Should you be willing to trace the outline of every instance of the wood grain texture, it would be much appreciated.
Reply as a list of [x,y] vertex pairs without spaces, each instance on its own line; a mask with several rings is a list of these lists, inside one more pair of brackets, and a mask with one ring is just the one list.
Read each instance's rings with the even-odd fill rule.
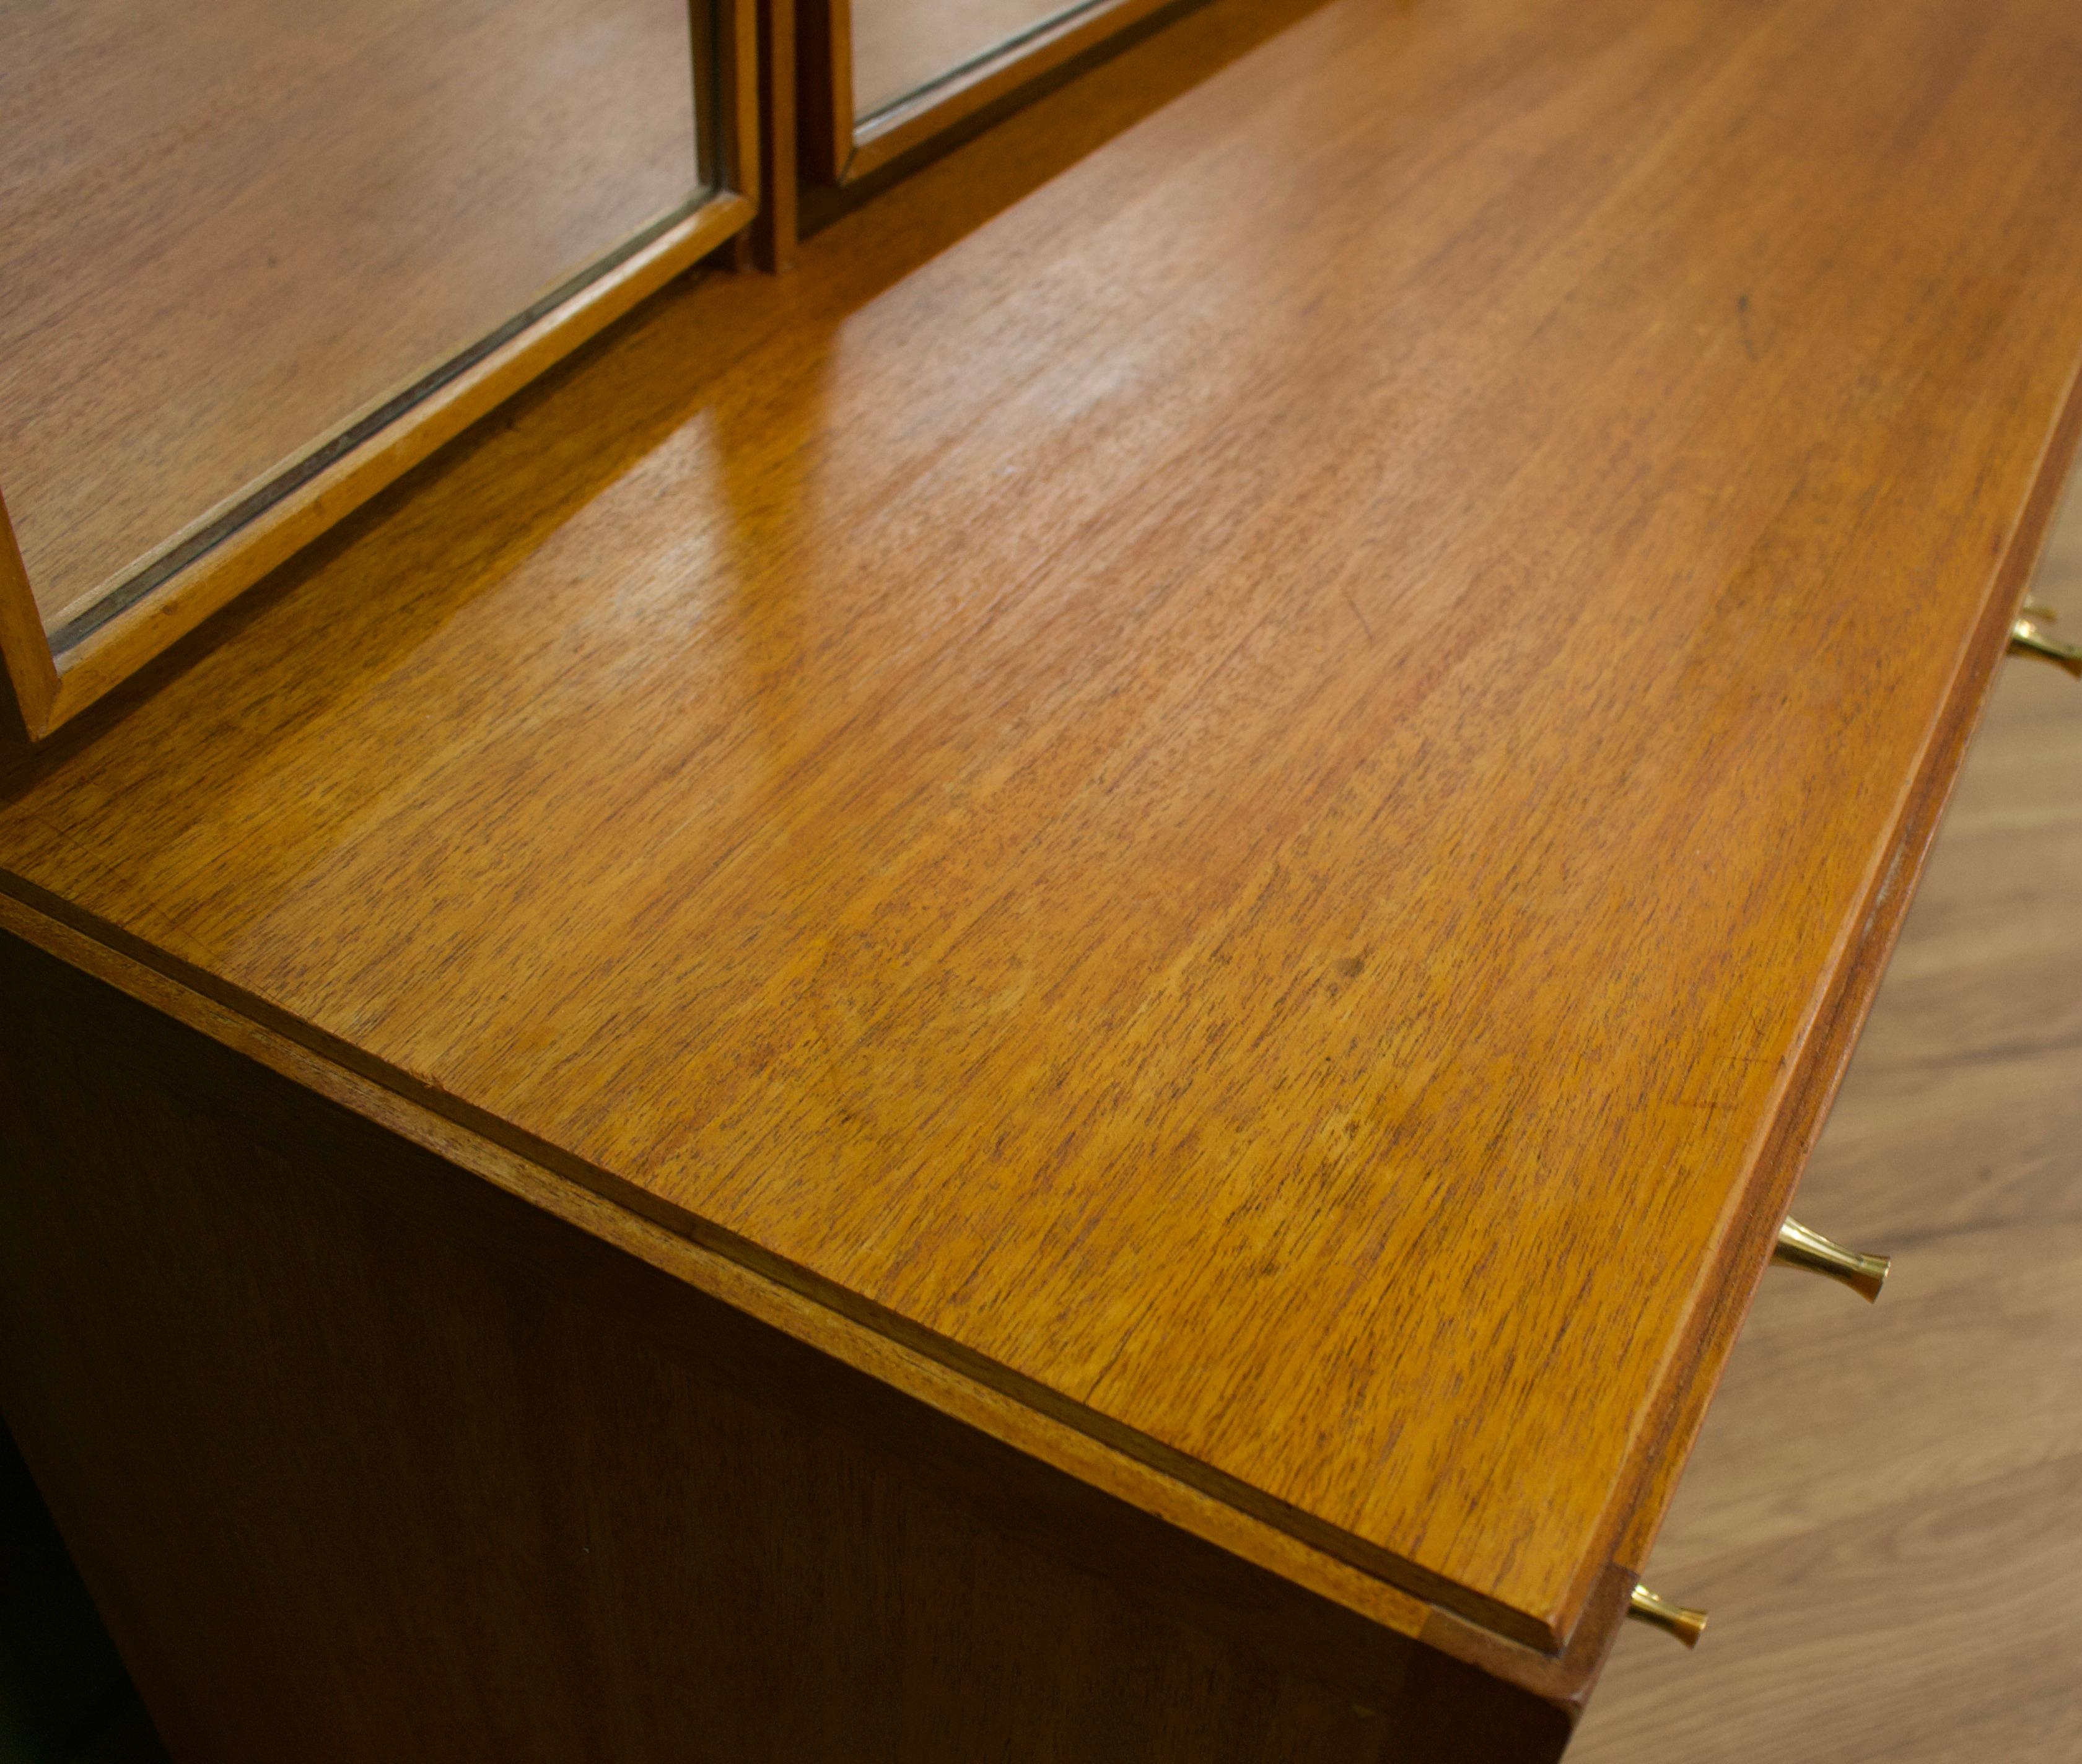
[[[1713,1764],[1768,1757],[1795,1764],[1911,1764],[1979,1757],[2054,1764],[2082,1749],[2082,811],[2071,783],[2082,764],[2082,693],[2051,668],[2011,663],[1973,748],[1939,845],[1798,1204],[1803,1219],[1897,1258],[1886,1296],[1870,1313],[1821,1285],[1774,1275],[1755,1308],[1650,1567],[1654,1585],[1713,1610],[1709,1645],[1680,1661],[1646,1636],[1623,1640],[1570,1760],[1598,1764],[1654,1749]],[[2082,616],[2082,507],[2071,501],[2034,591],[2071,616]]]
[[1567,1712],[1297,1589],[976,1433],[533,1210],[16,941],[0,936],[0,1096],[11,1130],[0,1167],[0,1396],[177,1757],[221,1761],[731,1760],[731,1764],[964,1764],[978,1758],[1157,1764],[1554,1764],[1570,1731]]
[[1539,1644],[1575,1624],[1655,1466],[1701,1319],[1755,1278],[1759,1160],[1810,1070],[1813,1038],[1990,649],[2082,344],[2077,23],[2052,0],[1725,6],[1466,1],[1412,10],[1326,6],[1081,159],[1181,66],[1220,65],[1265,17],[1224,3],[1143,46],[811,242],[792,280],[670,296],[299,568],[225,640],[7,783],[0,852],[13,885],[410,1092],[1012,1396],[1382,1577]]
[[2008,658],[2006,636],[2049,541],[2063,488],[2060,463],[2075,457],[2082,409],[2071,394],[2067,411],[2047,451],[2046,462],[2004,562],[1969,663],[1932,737],[1932,753],[1904,805],[1897,844],[1846,952],[1832,995],[1819,1013],[1801,1080],[1794,1084],[1760,1158],[1760,1175],[1747,1216],[1727,1240],[1729,1266],[1751,1269],[1751,1279],[1725,1282],[1714,1303],[1694,1320],[1697,1351],[1668,1408],[1667,1423],[1652,1452],[1646,1486],[1621,1535],[1615,1558],[1629,1565],[1639,1565],[1657,1533],[1749,1304],[1766,1269],[1779,1223],[1789,1216],[1793,1189],[1826,1126],[1948,806],[1964,749]]
[[837,1362],[898,1389],[946,1416],[1365,1619],[1524,1688],[1551,1703],[1578,1705],[1620,1619],[1624,1590],[1610,1603],[1610,1623],[1581,1623],[1562,1654],[1535,1653],[1446,1615],[1258,1519],[980,1383],[772,1277],[558,1173],[552,1161],[529,1157],[268,1026],[263,1013],[249,1016],[0,891],[1,929],[478,1179]]

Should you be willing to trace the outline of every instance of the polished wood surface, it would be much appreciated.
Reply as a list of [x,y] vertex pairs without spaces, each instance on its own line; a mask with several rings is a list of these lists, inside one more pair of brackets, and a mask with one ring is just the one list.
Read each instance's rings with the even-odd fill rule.
[[[224,1764],[360,1764],[376,1757],[436,1764],[716,1760],[731,1764],[972,1764],[979,1759],[1131,1764],[1554,1764],[1570,1732],[1570,1711],[1321,1599],[853,1371],[0,932],[0,1398],[176,1758]],[[114,1105],[78,1082],[91,1067]]]
[[[1637,1524],[1646,1543],[1685,1403],[1710,1384],[1799,1161],[1795,1122],[1828,1089],[1871,926],[1888,929],[2031,555],[2082,339],[2072,16],[2052,0],[1855,5],[1328,5],[1262,43],[1267,12],[1221,1],[810,242],[790,281],[672,294],[296,570],[213,646],[8,781],[0,841],[9,886],[334,1058],[1254,1522],[1538,1647],[1570,1632]],[[1213,76],[1097,148],[1195,59]]]
[[[1885,1298],[1870,1312],[1820,1284],[1779,1274],[1765,1282],[1649,1568],[1653,1585],[1713,1609],[1708,1642],[1686,1658],[1650,1634],[1623,1636],[1570,1757],[1570,1764],[1613,1764],[1651,1752],[1712,1764],[1929,1764],[1979,1757],[2014,1764],[2067,1764],[2082,1745],[2082,691],[2053,669],[2020,659],[2004,670],[1859,1051],[1801,1191],[1801,1215],[1897,1257]],[[2071,499],[2034,592],[2082,619],[2082,503]]]

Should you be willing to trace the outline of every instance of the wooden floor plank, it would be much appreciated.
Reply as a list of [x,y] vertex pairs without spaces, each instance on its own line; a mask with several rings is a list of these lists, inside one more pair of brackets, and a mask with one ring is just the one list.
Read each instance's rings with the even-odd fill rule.
[[2035,1755],[2072,1760],[2078,1732],[2076,1644],[2082,1616],[2082,1459],[2073,1459],[1910,1500],[1760,1550],[1730,1552],[1685,1577],[1683,1594],[1709,1601],[1720,1626],[1691,1657],[1659,1636],[1664,1652],[1628,1645],[1570,1760],[1657,1753],[1692,1760],[1864,1761]]

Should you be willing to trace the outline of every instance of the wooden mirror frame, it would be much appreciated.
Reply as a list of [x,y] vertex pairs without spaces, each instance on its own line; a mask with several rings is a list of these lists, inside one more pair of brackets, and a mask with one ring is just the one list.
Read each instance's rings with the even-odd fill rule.
[[985,56],[962,65],[862,120],[855,116],[851,0],[799,0],[795,49],[800,108],[802,172],[810,181],[841,187],[866,178],[1147,19],[1177,8],[1180,0],[1096,0],[1014,37]]
[[745,230],[758,213],[761,191],[755,0],[689,0],[698,86],[697,162],[705,200],[648,235],[639,234],[611,262],[539,312],[456,369],[454,358],[435,372],[436,383],[396,414],[347,431],[337,451],[318,450],[316,468],[243,520],[234,509],[216,537],[207,527],[189,541],[194,554],[170,570],[156,562],[97,604],[95,624],[73,641],[54,643],[44,628],[0,490],[0,724],[17,739],[38,740],[86,708],[280,563],[676,275]]

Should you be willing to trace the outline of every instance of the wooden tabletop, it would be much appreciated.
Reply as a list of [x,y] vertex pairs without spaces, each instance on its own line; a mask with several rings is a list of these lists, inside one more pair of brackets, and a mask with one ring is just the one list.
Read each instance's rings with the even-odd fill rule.
[[1700,1317],[1755,1276],[1730,1250],[1918,798],[1956,758],[1958,718],[2036,539],[2082,340],[2082,20],[2068,0],[1335,0],[1312,12],[1223,0],[812,240],[791,280],[714,278],[667,296],[371,509],[118,701],[0,776],[0,858],[9,887],[956,1367],[1377,1574],[1541,1645],[1567,1633],[1642,1495]]

